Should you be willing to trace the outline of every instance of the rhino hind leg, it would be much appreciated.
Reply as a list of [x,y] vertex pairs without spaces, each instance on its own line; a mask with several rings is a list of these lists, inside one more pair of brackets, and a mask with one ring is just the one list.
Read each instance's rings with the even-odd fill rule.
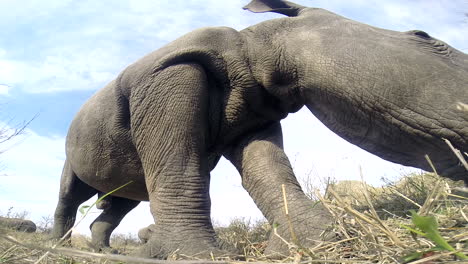
[[[87,200],[97,193],[97,190],[96,190],[79,179],[72,169],[68,161],[65,161],[65,164],[62,173],[60,185],[59,199],[54,216],[54,226],[52,232],[52,238],[59,239],[63,237],[73,226],[76,219],[76,215],[79,205]],[[68,239],[71,235],[70,233],[67,237]]]
[[124,216],[134,208],[141,202],[124,198],[112,196],[112,198],[106,200],[106,205],[104,209],[100,215],[96,218],[90,226],[91,231],[92,235],[92,245],[96,250],[100,250],[104,248],[110,247],[110,237],[113,231],[120,223]]

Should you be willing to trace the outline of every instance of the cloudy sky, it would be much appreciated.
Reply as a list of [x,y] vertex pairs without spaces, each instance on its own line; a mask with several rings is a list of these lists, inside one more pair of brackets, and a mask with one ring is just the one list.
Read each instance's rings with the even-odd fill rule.
[[[97,90],[116,77],[119,72],[132,62],[183,34],[200,27],[213,26],[228,26],[239,30],[259,22],[281,16],[276,14],[254,14],[240,9],[250,0],[131,0],[42,0],[0,0],[0,130],[10,130],[37,115],[28,127],[25,134],[0,146],[0,175],[0,215],[6,213],[11,206],[15,212],[28,211],[31,219],[38,221],[44,216],[53,215],[58,193],[60,174],[64,159],[64,140],[69,124],[81,105]],[[338,179],[360,179],[358,167],[362,167],[364,179],[371,184],[378,185],[381,177],[394,178],[413,169],[403,167],[384,161],[349,144],[329,131],[308,112],[302,110],[283,121],[286,151],[301,182],[310,179],[316,186],[327,177]],[[468,53],[468,0],[313,0],[296,0],[300,4],[327,9],[349,18],[375,26],[401,31],[421,29],[463,51]],[[222,161],[212,174],[212,210],[215,221],[226,224],[232,217],[245,217],[260,218],[261,214],[241,186],[238,174],[227,161]],[[147,203],[143,203],[126,218],[118,229],[120,233],[134,232],[152,222]],[[94,213],[78,229],[86,234],[89,223],[98,213]]]

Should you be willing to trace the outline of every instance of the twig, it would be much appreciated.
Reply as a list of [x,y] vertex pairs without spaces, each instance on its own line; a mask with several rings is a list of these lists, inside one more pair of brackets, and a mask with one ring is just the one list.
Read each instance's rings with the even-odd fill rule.
[[283,184],[281,185],[282,189],[283,201],[284,203],[285,213],[288,223],[291,236],[292,239],[295,244],[298,244],[298,240],[293,228],[292,222],[290,217],[289,212],[287,200],[286,195],[285,184]]
[[428,156],[426,153],[425,158],[428,162],[432,169],[435,174],[438,175],[437,171],[429,156]]
[[450,251],[452,252],[443,253],[434,255],[429,257],[423,258],[419,260],[412,262],[411,263],[411,264],[426,263],[432,263],[429,261],[433,260],[438,259],[442,257],[449,256],[454,254],[458,252],[456,251]]
[[379,225],[375,225],[375,223],[370,219],[364,215],[354,209],[342,201],[338,194],[331,189],[330,188],[330,193],[334,196],[337,201],[340,202],[343,208],[344,209],[358,218],[366,222],[375,226],[383,232],[388,235],[388,237],[392,240],[394,244],[400,247],[404,244],[391,232],[390,232],[381,226]]
[[[422,207],[419,208],[418,213],[420,215],[426,215],[428,214],[430,209],[434,203],[440,196],[443,192],[441,192],[441,186],[442,180],[437,180],[436,184],[429,195],[426,199]],[[440,178],[429,156],[425,154],[425,157],[428,162],[432,168],[436,176]]]
[[460,208],[461,215],[463,216],[466,222],[468,222],[468,218],[464,212],[462,208]]
[[[391,231],[384,223],[380,218],[377,213],[371,201],[368,191],[367,187],[364,182],[364,178],[361,166],[360,169],[361,183],[363,187],[363,191],[365,199],[370,208],[371,213],[374,219],[378,224],[381,228],[385,229],[388,233],[392,233],[394,238],[397,238],[397,236],[391,232]],[[374,235],[372,233],[372,236],[376,242],[376,239]]]
[[4,258],[6,256],[16,248],[16,245],[14,245],[12,246],[3,252],[4,253],[0,255],[0,260]]
[[464,238],[468,238],[468,232],[466,232],[464,233],[458,234],[453,236],[452,239],[453,240],[462,240]]
[[13,133],[12,133],[9,135],[4,135],[5,131],[3,130],[0,131],[0,144],[10,140],[15,137],[22,134],[25,130],[27,126],[39,116],[39,114],[37,114],[34,116],[28,121],[23,123],[19,128],[14,129]]
[[288,245],[288,248],[293,248],[294,246],[294,245],[290,243],[280,235],[278,234],[277,229],[276,227],[273,227],[273,231],[275,235],[276,236],[280,239],[287,245]]
[[395,214],[385,209],[382,209],[382,211],[390,215],[394,218],[404,219],[402,217]]
[[411,203],[419,208],[423,207],[422,206],[412,200],[398,191],[396,187],[392,186],[391,188],[390,186],[390,190],[394,193]]
[[[373,241],[377,243],[377,240],[370,227],[368,228],[366,228],[366,227],[359,218],[355,218],[356,222],[360,225],[362,230],[366,233],[366,237],[368,237],[372,239]],[[362,243],[362,247],[363,245],[368,251],[369,247],[365,244],[367,243]],[[362,236],[357,236],[360,237]]]
[[[461,200],[468,200],[468,197],[466,197],[462,196],[449,193],[446,195],[448,196],[457,198]],[[455,187],[454,190],[456,190]]]
[[[352,239],[352,237],[351,237],[343,226],[344,224],[341,217],[336,214],[335,211],[330,208],[330,205],[326,202],[324,197],[320,194],[320,193],[316,188],[315,193],[316,197],[320,200],[323,205],[329,212],[333,217],[333,219],[339,223],[338,227],[347,239]],[[328,190],[330,189],[332,188],[328,188]],[[326,192],[329,193],[329,191]]]
[[464,157],[463,156],[460,150],[456,149],[449,140],[448,140],[444,138],[443,139],[450,148],[454,153],[463,165],[468,172],[468,164]]
[[354,237],[345,239],[335,242],[331,243],[318,247],[314,247],[313,250],[316,251],[317,251],[331,247],[342,243],[352,241],[358,239],[358,237]]
[[367,260],[361,260],[363,261],[353,259],[353,260],[340,259],[338,260],[309,260],[300,262],[301,264],[312,263],[335,263],[339,264],[344,263],[353,263],[351,264],[358,263],[369,263],[369,261]]

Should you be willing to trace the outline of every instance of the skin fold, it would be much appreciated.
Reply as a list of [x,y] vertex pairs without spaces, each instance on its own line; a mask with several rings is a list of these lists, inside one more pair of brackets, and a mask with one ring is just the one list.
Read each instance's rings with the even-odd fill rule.
[[[122,218],[141,201],[148,201],[155,221],[145,232],[146,244],[135,254],[148,257],[165,258],[172,252],[209,258],[211,251],[216,257],[229,253],[218,248],[210,218],[210,199],[209,194],[210,172],[223,155],[239,170],[243,186],[270,223],[278,223],[278,233],[288,241],[291,237],[283,207],[281,184],[285,185],[290,215],[299,244],[309,247],[325,237],[321,236],[331,218],[322,207],[310,201],[301,190],[283,148],[280,120],[305,106],[335,133],[352,143],[384,159],[405,165],[431,170],[423,155],[428,154],[441,175],[468,182],[467,173],[442,139],[446,139],[463,152],[468,152],[468,113],[462,106],[468,104],[468,56],[422,31],[398,32],[377,28],[350,20],[322,9],[304,7],[287,1],[257,0],[244,7],[253,12],[275,12],[288,16],[266,21],[239,31],[224,27],[203,28],[187,34],[142,58],[122,71],[119,76],[87,101],[73,120],[67,136],[66,156],[52,236],[60,237],[74,224],[77,206],[94,195],[108,192],[128,182],[134,182],[102,202],[103,213],[91,224],[93,243],[98,247],[109,247],[109,237]],[[267,255],[288,254],[288,247],[276,236],[272,234],[266,251]]]

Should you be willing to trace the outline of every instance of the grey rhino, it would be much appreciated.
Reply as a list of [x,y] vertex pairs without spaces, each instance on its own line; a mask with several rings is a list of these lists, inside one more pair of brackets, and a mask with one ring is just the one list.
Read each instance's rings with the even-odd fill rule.
[[30,233],[35,232],[37,228],[35,223],[29,220],[19,218],[15,218],[1,217],[0,215],[0,228],[6,228],[15,230],[21,232],[25,232]]
[[[93,243],[107,245],[110,234],[124,216],[141,201],[149,200],[155,223],[151,228],[151,236],[137,254],[144,256],[163,258],[178,249],[179,253],[189,255],[200,253],[205,257],[224,254],[218,249],[210,217],[210,199],[209,194],[210,172],[223,155],[239,170],[243,186],[270,223],[279,223],[278,234],[291,241],[283,206],[281,184],[285,185],[290,216],[299,243],[308,247],[318,240],[330,217],[321,206],[313,206],[299,186],[283,148],[280,120],[305,106],[329,128],[344,139],[386,160],[423,169],[431,170],[423,155],[428,154],[440,175],[468,182],[467,173],[443,140],[447,139],[462,152],[468,152],[468,112],[462,108],[468,103],[468,56],[422,31],[397,32],[378,28],[347,19],[323,9],[309,8],[282,0],[254,0],[244,8],[254,12],[275,12],[288,16],[263,22],[240,31],[224,27],[203,28],[187,34],[130,65],[111,82],[87,101],[73,120],[67,137],[65,162],[55,217],[54,236],[59,237],[73,224],[78,205],[98,192],[108,192],[130,181],[134,182],[116,193],[107,207],[92,225]],[[265,253],[287,253],[287,246],[273,234]]]

